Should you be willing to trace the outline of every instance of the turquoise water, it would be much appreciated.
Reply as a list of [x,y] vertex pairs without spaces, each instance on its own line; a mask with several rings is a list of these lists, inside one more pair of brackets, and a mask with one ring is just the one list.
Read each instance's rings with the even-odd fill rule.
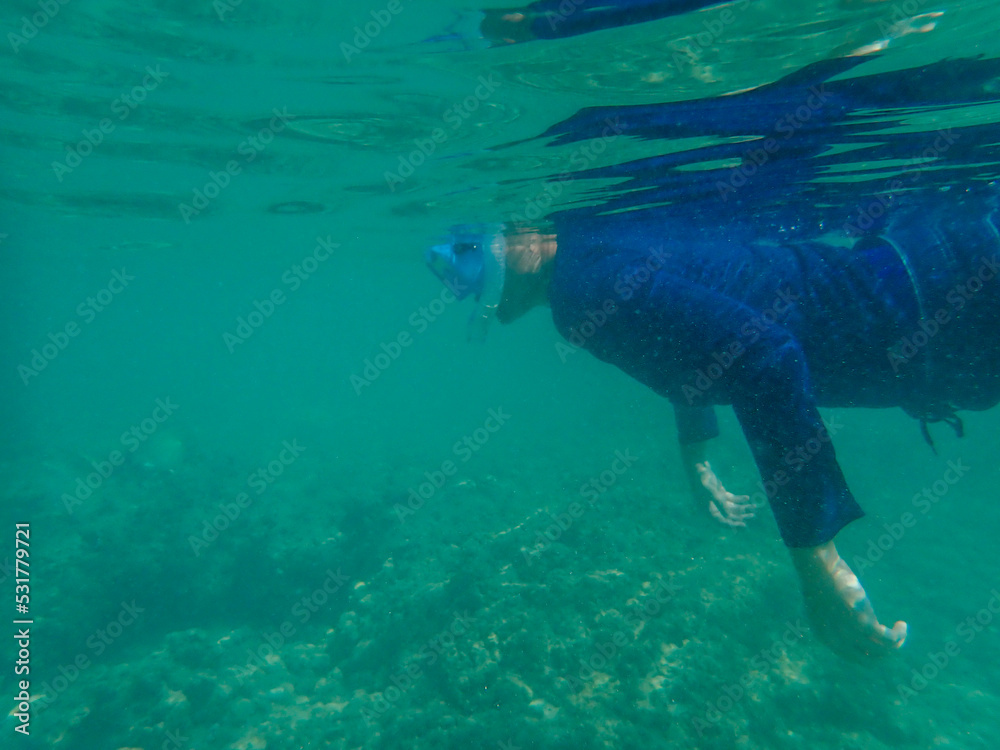
[[[1000,742],[1000,630],[997,626],[996,412],[967,415],[964,440],[934,426],[938,456],[924,444],[916,423],[897,411],[828,411],[844,472],[868,515],[837,537],[885,619],[907,619],[912,636],[898,657],[866,666],[844,662],[823,649],[808,629],[788,560],[768,512],[741,531],[717,526],[688,492],[668,403],[582,352],[562,357],[547,312],[492,331],[487,347],[464,344],[467,305],[447,303],[420,256],[455,221],[495,221],[538,205],[544,180],[580,167],[580,144],[550,147],[536,136],[585,107],[680,101],[732,93],[772,82],[804,66],[874,45],[905,15],[885,53],[843,77],[913,68],[956,57],[998,57],[995,3],[758,2],[722,23],[719,9],[558,41],[466,50],[433,38],[457,18],[450,3],[404,3],[357,54],[344,48],[388,3],[20,2],[5,6],[0,189],[4,315],[2,563],[15,560],[14,523],[30,523],[30,736],[15,735],[18,717],[5,718],[3,746],[38,748],[669,748],[996,748]],[[724,410],[713,465],[730,488],[753,493],[759,480],[732,413]],[[711,137],[659,141],[627,140],[584,160],[589,168],[711,145]],[[907,111],[901,130],[1000,121],[996,105]],[[597,203],[616,180],[568,181],[555,204]],[[19,691],[10,638],[0,679],[4,697]],[[593,478],[604,491],[567,524],[570,507]],[[858,181],[890,164],[858,162],[836,173]],[[0,577],[13,596],[16,573],[6,563]],[[916,522],[894,536],[906,511]]]

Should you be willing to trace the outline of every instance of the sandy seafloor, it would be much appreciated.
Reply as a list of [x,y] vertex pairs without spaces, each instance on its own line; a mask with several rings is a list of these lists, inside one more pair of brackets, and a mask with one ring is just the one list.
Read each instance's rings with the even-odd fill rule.
[[[48,695],[36,703],[32,737],[18,746],[46,748],[561,748],[996,748],[1000,735],[1000,687],[995,668],[1000,630],[990,621],[968,642],[956,630],[964,618],[987,606],[997,581],[983,494],[995,469],[968,458],[973,442],[942,439],[939,458],[921,444],[916,424],[902,417],[839,412],[860,440],[842,440],[841,460],[873,515],[845,532],[842,553],[861,552],[908,506],[909,490],[931,482],[961,448],[973,470],[862,575],[885,616],[905,613],[915,634],[898,658],[868,666],[846,663],[824,650],[811,635],[795,593],[793,576],[768,513],[746,530],[726,531],[695,509],[671,442],[611,425],[584,450],[570,439],[539,453],[510,443],[469,461],[417,511],[401,520],[398,509],[432,461],[420,453],[348,467],[319,451],[308,452],[253,501],[208,545],[192,555],[191,536],[245,488],[245,457],[213,453],[164,437],[68,515],[50,490],[80,472],[83,458],[8,463],[8,495],[29,501],[34,539],[36,681]],[[579,486],[611,465],[617,449],[636,460],[594,504],[580,496]],[[735,436],[718,450],[716,466],[736,483],[752,481],[752,469]],[[918,693],[899,691],[951,639],[959,650]],[[897,479],[894,493],[885,481],[885,465],[905,447],[913,455],[910,476]],[[542,533],[579,501],[577,517],[551,544],[538,542]],[[972,418],[972,439],[993,427],[994,416]],[[83,655],[85,667],[76,674],[71,665]]]

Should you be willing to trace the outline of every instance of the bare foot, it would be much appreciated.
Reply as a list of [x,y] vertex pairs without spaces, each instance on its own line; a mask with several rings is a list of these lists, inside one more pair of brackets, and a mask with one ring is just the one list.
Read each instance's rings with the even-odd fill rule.
[[843,656],[857,660],[888,655],[903,645],[907,635],[907,624],[898,620],[891,629],[878,622],[872,605],[858,579],[850,568],[840,557],[832,541],[814,548],[794,548],[790,550],[794,564],[799,575],[809,619],[819,639],[833,651]]

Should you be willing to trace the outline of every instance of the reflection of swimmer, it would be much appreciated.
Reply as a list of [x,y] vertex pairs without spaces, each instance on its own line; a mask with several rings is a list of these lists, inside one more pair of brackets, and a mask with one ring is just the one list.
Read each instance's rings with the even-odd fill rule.
[[[560,39],[598,31],[648,22],[713,7],[720,6],[718,18],[707,26],[709,36],[718,36],[712,29],[728,27],[754,0],[539,0],[523,7],[485,10],[461,14],[445,33],[427,40],[457,42],[467,48],[476,48],[514,44],[547,39]],[[848,37],[834,55],[863,55],[884,50],[894,39],[911,34],[931,32],[942,14],[939,10],[905,17],[894,5],[894,11],[880,23],[881,36],[876,39]],[[841,4],[849,10],[878,3],[883,0],[841,0]]]
[[[478,39],[480,44],[498,45],[519,43],[540,39],[553,39],[574,36],[595,31],[651,21],[708,7],[731,4],[725,0],[540,0],[523,7],[500,9],[489,9],[473,15],[463,15],[461,21],[453,26],[450,38],[460,38],[469,44]],[[737,8],[745,7],[752,0],[738,0]],[[474,23],[477,27],[474,31],[470,28]]]
[[[731,241],[723,228],[686,227],[648,215],[642,220],[623,215],[556,221],[550,234],[520,227],[474,228],[427,252],[433,269],[459,292],[475,294],[478,304],[471,323],[479,334],[492,316],[507,324],[537,305],[549,305],[557,328],[573,346],[584,348],[645,384],[683,410],[731,404],[754,455],[772,511],[799,575],[808,611],[820,638],[840,653],[875,655],[897,648],[906,637],[906,623],[881,626],[858,579],[838,554],[832,540],[840,529],[863,514],[847,486],[818,407],[902,407],[922,423],[945,421],[962,433],[956,409],[986,409],[1000,402],[1000,210],[963,203],[895,214],[883,235],[864,237],[852,247],[815,242]],[[713,424],[701,436],[715,434]]]

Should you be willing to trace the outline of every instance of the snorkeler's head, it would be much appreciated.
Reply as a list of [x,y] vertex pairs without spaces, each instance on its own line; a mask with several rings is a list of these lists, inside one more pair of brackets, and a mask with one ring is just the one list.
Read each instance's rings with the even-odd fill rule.
[[484,341],[489,322],[494,316],[502,298],[506,271],[506,243],[503,224],[465,224],[452,227],[445,243],[433,246],[425,252],[425,259],[432,272],[460,299],[473,294],[477,303],[469,321],[469,340]]

